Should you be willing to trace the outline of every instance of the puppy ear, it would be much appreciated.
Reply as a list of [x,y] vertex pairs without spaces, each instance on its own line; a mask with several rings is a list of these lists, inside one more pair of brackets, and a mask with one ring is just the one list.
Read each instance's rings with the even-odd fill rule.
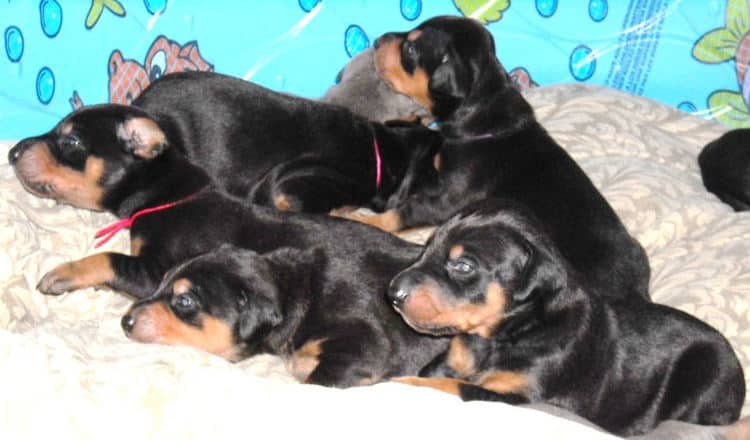
[[539,251],[531,244],[524,240],[521,253],[516,261],[518,271],[516,278],[517,285],[513,286],[512,297],[515,302],[524,302],[541,294],[547,294],[557,291],[564,278],[561,266],[553,261],[553,259]]
[[117,136],[122,144],[125,151],[145,160],[153,159],[164,151],[168,145],[167,139],[165,134],[154,120],[145,116],[141,116],[128,119],[118,125],[116,130]]
[[260,295],[255,295],[250,303],[246,303],[239,316],[237,325],[238,335],[241,341],[247,341],[253,338],[267,334],[270,330],[278,325],[282,322],[282,314],[279,305],[273,300]]
[[[441,63],[434,71],[430,79],[428,87],[432,96],[440,95],[444,97],[448,97],[456,99],[464,99],[467,95],[467,90],[465,90],[465,86],[467,79],[462,65],[448,58]],[[445,57],[455,56],[453,54],[446,54]]]

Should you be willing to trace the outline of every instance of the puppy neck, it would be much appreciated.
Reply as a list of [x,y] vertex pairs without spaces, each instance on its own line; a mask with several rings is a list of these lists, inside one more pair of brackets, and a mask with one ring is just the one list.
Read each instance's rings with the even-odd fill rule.
[[533,109],[524,98],[505,71],[500,70],[497,74],[477,85],[455,110],[440,118],[440,128],[443,135],[450,138],[461,138],[487,136],[506,137],[537,123]]
[[112,188],[108,191],[103,204],[107,210],[120,217],[128,217],[137,211],[146,208],[183,199],[199,191],[209,185],[210,179],[201,169],[191,164],[177,152],[168,150],[158,157],[131,171]]

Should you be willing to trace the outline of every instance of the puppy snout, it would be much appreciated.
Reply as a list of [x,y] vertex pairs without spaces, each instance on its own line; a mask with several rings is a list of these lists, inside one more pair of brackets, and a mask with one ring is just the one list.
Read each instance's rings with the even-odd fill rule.
[[11,165],[15,165],[20,159],[31,143],[27,141],[21,141],[11,148],[8,154],[8,163]]
[[121,326],[125,333],[128,334],[132,333],[133,330],[135,326],[136,321],[134,316],[132,314],[128,313],[129,314],[124,315],[121,320]]

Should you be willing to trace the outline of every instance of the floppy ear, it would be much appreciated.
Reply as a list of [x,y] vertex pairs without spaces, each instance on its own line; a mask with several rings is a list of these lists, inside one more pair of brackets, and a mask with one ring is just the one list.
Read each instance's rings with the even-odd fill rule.
[[523,244],[515,262],[518,271],[516,277],[516,282],[512,290],[512,297],[515,302],[524,302],[537,295],[551,293],[557,290],[563,280],[563,276],[562,267],[547,255],[540,252],[530,243],[524,240]]
[[153,159],[164,151],[168,145],[167,139],[165,134],[154,120],[145,116],[140,116],[128,119],[117,126],[116,134],[123,146],[124,150],[142,159]]
[[241,341],[247,341],[252,338],[263,335],[282,322],[282,314],[279,305],[273,300],[260,295],[255,295],[251,302],[247,302],[244,307],[239,316],[237,327],[238,329],[238,335]]
[[[452,98],[458,100],[467,97],[467,91],[464,86],[467,79],[463,68],[460,63],[455,62],[448,60],[437,67],[431,76],[428,87],[432,96],[440,95],[445,98]],[[445,56],[452,56],[450,53]]]

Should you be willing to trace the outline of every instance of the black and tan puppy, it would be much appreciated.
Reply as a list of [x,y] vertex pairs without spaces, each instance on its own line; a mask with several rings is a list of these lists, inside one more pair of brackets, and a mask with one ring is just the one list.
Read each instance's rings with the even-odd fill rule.
[[[339,106],[278,93],[246,81],[210,72],[183,72],[165,76],[154,82],[129,107],[111,104],[85,107],[69,115],[48,133],[19,142],[9,153],[9,161],[18,170],[27,168],[25,164],[17,165],[28,150],[32,150],[72,169],[76,169],[75,156],[96,155],[97,149],[118,148],[123,140],[133,143],[126,148],[137,151],[137,143],[155,143],[154,154],[167,147],[180,152],[201,168],[225,191],[249,201],[291,211],[324,212],[343,205],[369,205],[378,211],[386,208],[389,198],[399,199],[419,179],[434,178],[433,159],[441,140],[439,133],[417,124],[398,122],[384,124],[372,122]],[[23,179],[37,195],[50,196],[56,192],[53,187],[69,184],[33,176]],[[119,124],[94,125],[111,114],[121,115],[124,120]]]
[[361,266],[384,264],[393,276],[397,268],[388,266],[390,259],[399,259],[404,263],[418,254],[418,247],[364,225],[324,216],[295,215],[243,202],[217,189],[203,169],[189,162],[184,155],[164,143],[161,132],[135,107],[105,106],[74,113],[53,130],[53,134],[25,148],[16,147],[12,153],[16,174],[23,184],[33,192],[82,208],[108,211],[125,220],[101,232],[105,238],[121,227],[130,227],[132,254],[101,253],[58,266],[43,277],[38,287],[43,293],[56,294],[91,286],[105,286],[141,298],[152,294],[166,270],[192,257],[228,243],[262,252],[286,246],[305,248],[315,246],[332,246],[328,251],[346,256],[354,264]]
[[563,253],[583,275],[586,283],[608,295],[647,298],[650,272],[647,256],[640,245],[628,232],[612,208],[573,159],[565,152],[536,120],[532,109],[521,95],[496,57],[493,36],[476,20],[457,17],[437,17],[423,23],[411,32],[386,34],[377,40],[376,65],[382,77],[397,91],[411,96],[433,112],[446,139],[435,162],[440,178],[421,188],[397,206],[376,216],[352,218],[392,231],[424,224],[440,224],[472,202],[490,197],[507,197],[524,203],[540,218]]
[[573,269],[533,215],[514,202],[488,202],[471,214],[455,217],[437,230],[418,261],[398,275],[389,286],[389,298],[404,320],[416,330],[430,335],[454,336],[449,351],[423,370],[418,377],[398,379],[403,382],[440,389],[468,399],[496,400],[512,403],[546,403],[565,408],[616,434],[631,435],[652,430],[661,420],[677,420],[706,425],[724,425],[737,420],[746,395],[742,368],[730,344],[719,332],[703,322],[676,309],[652,303],[617,300],[590,291],[581,281],[580,273]]
[[743,211],[750,210],[750,129],[736,129],[728,132],[706,145],[699,155],[698,160],[704,185],[706,189],[718,196],[722,201],[730,205],[736,211]]
[[295,377],[304,382],[340,387],[370,384],[405,374],[415,374],[448,347],[449,339],[421,335],[406,325],[384,300],[385,288],[393,275],[408,263],[386,251],[373,251],[368,260],[351,254],[340,245],[303,250],[286,248],[260,255],[252,251],[226,246],[192,259],[169,272],[153,296],[135,303],[121,323],[129,337],[142,342],[189,345],[235,360],[262,353],[282,356]]

